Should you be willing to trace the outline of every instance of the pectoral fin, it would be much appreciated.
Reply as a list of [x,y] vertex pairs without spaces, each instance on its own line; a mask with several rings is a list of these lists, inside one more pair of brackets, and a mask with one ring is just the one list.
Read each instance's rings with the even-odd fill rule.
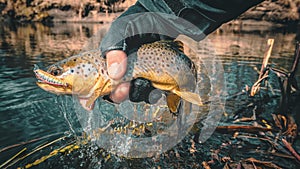
[[173,93],[169,93],[167,96],[167,99],[166,97],[168,107],[171,113],[176,114],[177,114],[180,103],[181,98],[177,95]]
[[90,97],[86,98],[79,98],[80,103],[82,106],[84,108],[89,111],[92,110],[93,110],[96,99],[100,96],[99,91],[95,91]]
[[83,98],[79,98],[79,102],[83,108],[89,111],[93,110],[94,106],[94,102],[90,103],[88,103],[92,101],[88,99],[90,98],[87,99]]
[[89,97],[85,98],[80,98],[80,102],[83,108],[85,108],[87,110],[92,110],[94,107],[95,101],[101,96],[109,94],[111,90],[111,85],[110,80],[104,81],[104,83],[101,82],[103,82],[102,80],[98,80],[96,84],[94,86],[92,90],[93,91],[95,91]]
[[172,92],[176,94],[182,98],[183,99],[193,104],[195,104],[199,106],[202,106],[203,104],[199,95],[195,93],[186,91],[172,90]]

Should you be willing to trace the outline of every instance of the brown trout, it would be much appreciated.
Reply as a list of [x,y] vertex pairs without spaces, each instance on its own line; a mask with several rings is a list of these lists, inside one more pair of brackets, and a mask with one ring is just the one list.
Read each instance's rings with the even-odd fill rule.
[[193,92],[196,84],[196,70],[194,64],[187,56],[183,54],[182,49],[178,42],[168,41],[158,41],[156,42],[142,45],[138,50],[128,55],[128,62],[126,74],[121,80],[117,82],[109,78],[106,65],[106,60],[101,57],[101,50],[91,50],[63,60],[48,67],[47,71],[43,71],[36,66],[34,72],[38,80],[37,85],[41,88],[51,93],[67,95],[74,95],[86,102],[80,102],[84,108],[88,109],[92,107],[96,99],[102,96],[110,94],[114,88],[115,85],[122,82],[130,81],[137,78],[144,78],[150,80],[153,86],[158,89],[165,91],[166,93],[167,104],[171,112],[176,112],[181,98],[191,103],[201,106],[202,104],[200,96]]

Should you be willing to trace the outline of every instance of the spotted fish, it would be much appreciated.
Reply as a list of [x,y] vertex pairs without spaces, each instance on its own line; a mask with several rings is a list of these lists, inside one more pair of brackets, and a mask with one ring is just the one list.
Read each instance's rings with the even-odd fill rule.
[[121,80],[117,82],[109,78],[105,59],[101,57],[101,50],[91,50],[71,57],[54,64],[48,67],[47,71],[40,69],[36,66],[34,72],[38,80],[37,85],[44,90],[57,94],[70,95],[74,95],[85,102],[80,102],[84,108],[88,109],[93,107],[95,100],[100,97],[110,94],[114,88],[118,83],[130,81],[134,79],[141,78],[147,79],[151,82],[152,86],[165,92],[168,106],[171,112],[176,112],[181,99],[181,98],[191,103],[201,106],[202,104],[200,96],[194,92],[196,81],[196,69],[193,63],[182,51],[182,43],[170,41],[159,41],[143,45],[136,50],[128,54],[128,62],[126,74]]

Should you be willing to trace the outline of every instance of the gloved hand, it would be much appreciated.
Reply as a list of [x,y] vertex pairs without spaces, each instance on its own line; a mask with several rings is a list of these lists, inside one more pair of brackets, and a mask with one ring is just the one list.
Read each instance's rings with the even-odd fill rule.
[[[202,40],[207,35],[212,32],[225,22],[233,19],[251,7],[263,1],[264,0],[225,0],[191,0],[187,1],[175,0],[161,0],[159,1],[139,0],[136,4],[132,6],[113,22],[108,32],[102,41],[100,47],[103,54],[101,55],[106,57],[109,75],[113,80],[120,80],[125,73],[127,65],[127,55],[132,50],[136,49],[142,44],[164,39],[175,39],[180,33],[188,36],[197,41]],[[129,91],[134,92],[135,90],[140,91],[149,90],[153,90],[153,88],[148,80],[140,79],[138,84],[132,85],[129,83],[122,83],[111,93],[110,98],[113,102],[119,103],[128,97]],[[135,101],[147,100],[144,95],[130,95],[130,100]]]
[[[174,39],[167,34],[159,30],[170,30],[174,34],[173,37],[175,37],[179,34],[176,29],[171,30],[165,26],[173,25],[172,20],[166,21],[165,17],[159,14],[151,13],[146,9],[138,2],[133,6],[131,7],[113,23],[107,34],[102,41],[100,47],[102,52],[102,56],[106,56],[109,75],[114,80],[118,80],[122,78],[126,71],[127,61],[127,55],[132,49],[136,49],[143,44],[165,39],[169,40]],[[143,79],[138,80],[139,83],[134,84],[135,80],[131,85],[128,83],[122,83],[111,93],[110,98],[113,102],[117,102],[118,103],[129,97],[131,101],[147,101],[148,99],[146,95],[139,95],[136,91],[149,91],[149,94],[154,89],[151,85],[150,81]],[[136,94],[128,95],[129,91]]]

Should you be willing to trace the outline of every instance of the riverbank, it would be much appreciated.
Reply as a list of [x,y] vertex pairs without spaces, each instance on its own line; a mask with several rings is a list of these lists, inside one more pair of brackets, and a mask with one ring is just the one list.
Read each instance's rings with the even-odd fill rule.
[[[5,21],[30,22],[41,22],[45,24],[56,22],[69,22],[92,23],[106,23],[111,22],[125,10],[130,6],[135,3],[136,0],[112,1],[115,3],[104,3],[104,1],[88,0],[76,0],[72,1],[68,0],[28,0],[30,1],[18,0],[13,1],[7,0],[0,0],[0,20]],[[267,25],[283,26],[296,25],[300,23],[300,0],[267,0],[257,6],[250,9],[235,20],[229,23],[231,24],[240,25],[240,24],[247,25]]]

